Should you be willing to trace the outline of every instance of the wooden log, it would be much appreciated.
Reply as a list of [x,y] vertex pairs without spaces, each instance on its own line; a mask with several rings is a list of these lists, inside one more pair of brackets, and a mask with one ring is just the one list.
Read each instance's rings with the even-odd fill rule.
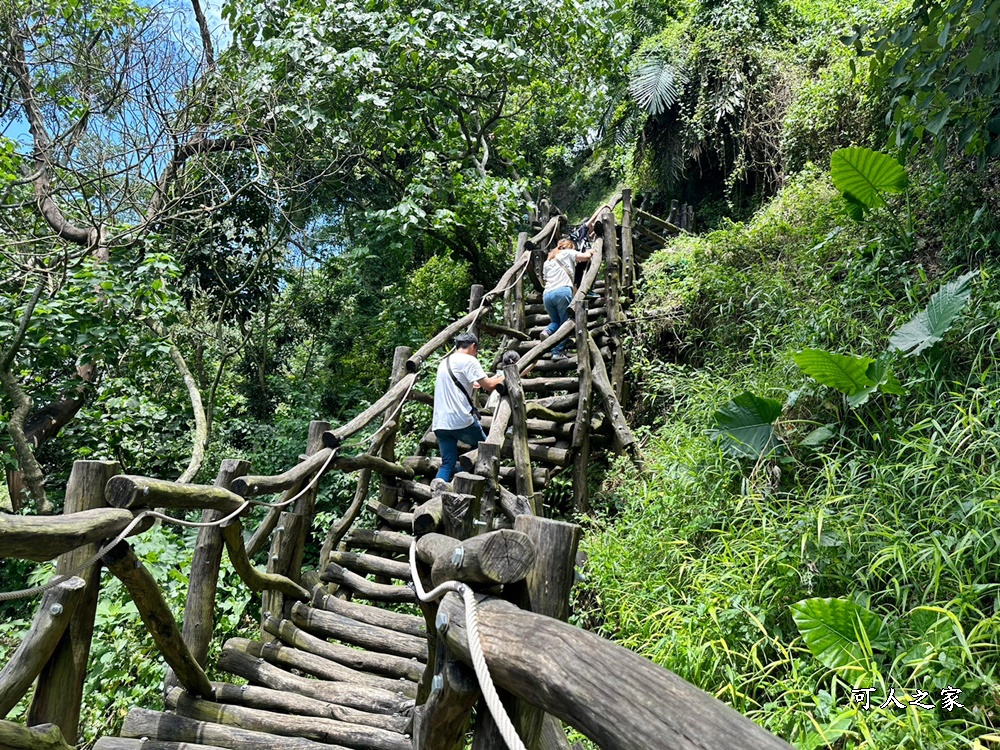
[[180,685],[192,693],[198,695],[211,695],[211,685],[204,671],[192,654],[183,639],[179,628],[154,578],[137,557],[128,543],[122,540],[104,555],[103,562],[114,575],[123,583],[135,605],[142,621]]
[[[634,750],[660,748],[675,750],[788,750],[792,747],[681,678],[634,653],[596,635],[549,617],[522,610],[507,601],[477,596],[480,638],[494,683],[573,726],[605,750]],[[457,594],[448,593],[439,606],[450,622],[445,636],[449,650],[469,664],[464,602]]]
[[[364,650],[329,641],[312,634],[307,627],[300,627],[290,620],[279,620],[273,617],[265,619],[264,629],[269,633],[278,637],[287,645],[343,665],[357,671],[379,677],[415,681],[419,679],[423,668],[421,662],[414,657],[402,657],[377,651]],[[308,624],[308,618],[302,610],[295,619]]]
[[354,529],[344,538],[348,547],[361,547],[380,550],[403,555],[407,554],[413,538],[408,535],[397,532],[387,531],[378,531],[366,529]]
[[[198,534],[192,558],[188,590],[183,617],[182,636],[196,662],[201,666],[205,666],[214,628],[215,603],[224,541],[221,529],[216,526],[200,528]],[[217,487],[228,488],[234,480],[248,472],[251,465],[246,461],[235,459],[225,459],[221,465],[215,481]],[[217,521],[224,516],[217,510],[205,510],[202,515],[202,523],[208,523]],[[168,684],[172,684],[169,674]]]
[[679,207],[679,201],[675,199],[670,201],[670,205],[668,217],[667,221],[672,225],[676,225],[678,221]]
[[[69,622],[50,658],[38,677],[26,721],[27,726],[55,724],[65,737],[75,741],[79,734],[78,729],[80,709],[94,627],[94,621],[100,586],[100,563],[76,574],[86,582],[85,591],[69,618]],[[94,508],[105,507],[105,485],[119,470],[117,462],[97,461],[75,461],[67,484],[64,505],[64,514],[71,514]],[[60,555],[56,563],[56,575],[66,576],[95,555],[98,550],[95,544],[87,544]]]
[[496,286],[483,297],[481,305],[477,310],[452,323],[437,334],[426,343],[407,360],[407,371],[412,374],[416,372],[431,354],[447,342],[456,334],[471,323],[492,306],[493,302],[496,298],[521,271],[527,264],[530,258],[529,254],[525,253],[505,272]]
[[415,658],[421,661],[427,661],[427,638],[407,634],[388,628],[368,624],[331,612],[320,610],[297,603],[292,610],[292,619],[295,624],[312,632],[373,651],[408,658]]
[[406,497],[422,500],[430,499],[432,495],[429,485],[419,482],[411,480],[402,480],[399,484],[401,490]]
[[[684,231],[677,223],[676,218],[671,218],[664,220],[654,215],[640,209],[636,209],[634,215],[644,223],[647,223],[661,230],[670,232],[674,234],[680,234]],[[670,217],[674,217],[677,210],[676,201],[671,201]],[[657,238],[662,242],[664,237]]]
[[254,656],[239,644],[234,645],[227,641],[220,656],[218,664],[220,669],[267,687],[369,712],[388,714],[399,712],[413,703],[397,690],[389,691],[352,682],[319,680],[295,674],[265,660]]
[[154,738],[161,741],[170,741],[182,743],[205,743],[213,747],[228,748],[232,750],[345,750],[342,745],[335,746],[303,738],[278,735],[255,731],[204,721],[199,721],[171,713],[164,713],[134,707],[128,714],[122,729],[122,736],[136,738]]
[[176,687],[167,692],[166,701],[180,715],[197,720],[239,727],[245,729],[287,736],[301,737],[331,744],[339,744],[347,747],[386,750],[412,750],[409,739],[399,733],[373,727],[313,716],[306,717],[289,714],[282,714],[249,707],[227,705],[197,698]]
[[[425,476],[433,476],[440,467],[441,459],[437,457],[409,457],[403,460],[418,473]],[[542,486],[547,484],[550,474],[549,470],[543,468],[535,467],[532,471],[532,484]],[[498,476],[505,480],[509,479],[513,480],[515,476],[515,467],[502,467],[498,469]],[[460,462],[465,457],[465,464],[469,463],[468,457],[460,456]],[[479,458],[477,454],[475,463],[478,464]],[[395,550],[404,552],[406,550]],[[474,465],[468,468],[475,468]]]
[[[513,593],[515,601],[524,609],[550,617],[565,621],[569,615],[570,594],[575,578],[575,562],[582,529],[579,525],[525,515],[516,518],[514,524],[515,531],[523,533],[538,552],[533,565],[529,569],[523,584],[518,585]],[[518,699],[515,703],[514,719],[520,735],[528,747],[535,746],[541,734],[544,713],[539,707]]]
[[146,738],[101,737],[93,746],[93,750],[225,750],[216,745],[210,745],[182,742],[151,740]]
[[325,718],[402,733],[405,729],[408,721],[405,717],[361,711],[343,706],[283,691],[248,685],[239,686],[226,683],[213,683],[215,701],[220,703],[292,714]]
[[532,513],[532,504],[529,498],[515,494],[506,489],[501,486],[499,495],[500,507],[509,519],[513,520],[519,515]]
[[49,723],[28,727],[8,721],[0,720],[0,748],[15,750],[75,750],[65,741],[64,736],[57,725]]
[[[534,416],[555,421],[569,421],[565,418],[565,413],[570,413],[570,419],[575,418],[575,409],[579,399],[574,393],[566,395],[545,397],[531,400],[526,403],[529,417]],[[554,415],[544,414],[543,410],[550,410]]]
[[[531,457],[529,449],[524,393],[521,387],[518,361],[504,366],[505,383],[507,398],[511,406],[511,451],[516,471],[516,494],[532,497],[534,493],[531,477]],[[532,508],[536,514],[540,509]]]
[[479,687],[474,671],[460,662],[448,660],[435,677],[435,684],[426,703],[415,710],[413,725],[414,747],[418,750],[453,750],[464,747],[465,735],[473,707],[480,695]]
[[501,402],[502,409],[498,409],[497,416],[493,418],[488,439],[479,443],[474,470],[476,475],[483,478],[483,494],[480,504],[480,516],[483,522],[483,528],[487,530],[492,528],[493,519],[497,513],[500,489],[498,473],[501,444],[505,438],[503,432],[510,415],[510,402],[505,399]]
[[[536,417],[550,422],[567,423],[574,422],[576,415],[575,411],[568,412],[554,410],[534,401],[526,401],[526,412],[529,418]],[[566,398],[576,402],[578,397],[574,394],[570,394]]]
[[[605,411],[620,445],[625,449],[630,449],[636,441],[625,419],[616,395],[609,379],[603,360],[595,344],[592,339],[588,342],[591,355],[591,361],[593,369],[593,380],[597,390],[601,394],[605,407]],[[641,460],[633,456],[637,463],[641,464]]]
[[346,551],[333,551],[330,556],[330,561],[359,574],[383,576],[404,581],[411,581],[411,575],[408,563],[396,561],[373,555],[355,553]]
[[621,277],[622,285],[625,290],[631,290],[635,278],[634,265],[634,256],[632,238],[632,214],[631,189],[622,189],[622,209],[621,238]]
[[526,332],[514,329],[501,325],[487,321],[482,323],[481,327],[485,332],[507,336],[519,341],[529,341],[530,337]]
[[[367,505],[369,509],[376,515],[381,523],[396,530],[408,530],[412,529],[414,517],[413,512],[405,512],[397,510],[395,507],[391,507],[380,501],[374,500],[370,500]],[[398,487],[392,486],[393,494],[400,491]]]
[[522,580],[535,561],[535,547],[527,536],[511,530],[500,530],[462,540],[440,534],[429,534],[418,540],[416,550],[418,559],[431,566],[432,581],[435,586],[444,581],[453,580],[473,584],[505,584]]
[[[302,564],[302,542],[306,520],[301,514],[285,512],[281,514],[278,527],[272,541],[272,545],[267,565],[267,574],[273,576],[281,576],[297,584]],[[283,615],[285,607],[285,597],[281,591],[268,587],[262,593],[261,607],[262,617],[272,613],[279,617]]]
[[344,536],[354,524],[360,514],[368,495],[371,476],[371,471],[363,468],[358,474],[358,481],[352,501],[344,515],[331,525],[320,554],[320,567],[325,568],[328,563],[329,556],[333,549],[340,544]]
[[226,547],[231,563],[243,582],[253,591],[261,592],[268,589],[274,589],[292,598],[307,601],[310,597],[309,592],[297,583],[283,576],[265,573],[258,570],[252,563],[247,555],[243,540],[242,525],[236,518],[222,529]]
[[373,601],[404,603],[415,603],[415,593],[410,587],[376,583],[369,580],[331,561],[321,575],[321,580],[327,583],[335,583],[342,587],[348,588],[357,594]]
[[420,638],[426,639],[427,635],[424,619],[418,616],[393,611],[388,609],[345,600],[328,594],[318,589],[314,594],[312,602],[313,608],[325,610],[364,623],[394,630]]
[[538,393],[573,392],[577,391],[580,385],[580,381],[578,377],[566,376],[568,377],[530,378],[521,378],[522,389],[528,393]]
[[[49,560],[83,545],[91,544],[113,537],[125,529],[135,517],[135,513],[124,509],[95,508],[60,516],[23,516],[0,513],[0,557],[23,559],[41,562]],[[131,533],[138,533],[142,529],[137,528]]]
[[366,454],[359,454],[354,456],[337,456],[332,463],[334,467],[346,472],[357,471],[363,469],[374,471],[385,477],[391,477],[403,479],[413,479],[413,471],[393,462],[389,462],[377,456]]
[[[470,289],[470,293],[468,311],[471,314],[476,312],[480,307],[485,291],[485,287],[481,284],[473,284]],[[468,326],[467,331],[479,338],[481,334],[480,315],[472,320]]]
[[[549,420],[533,419],[526,419],[526,425],[529,433],[564,438],[571,438],[573,433],[574,425],[569,423],[561,423]],[[482,421],[485,430],[492,422],[492,417],[484,417]]]
[[[574,506],[575,510],[582,513],[589,512],[588,470],[590,461],[590,424],[592,405],[593,376],[590,356],[581,356],[579,364],[580,386],[576,420],[573,429],[572,447],[574,451],[574,460],[572,485]],[[590,333],[586,326],[586,322],[579,313],[575,316],[577,351],[582,352],[589,352]]]
[[479,516],[479,504],[475,495],[462,494],[454,492],[443,492],[441,497],[443,510],[441,528],[443,533],[449,536],[465,539],[474,535],[474,522]]
[[231,485],[232,492],[242,497],[256,497],[285,491],[294,487],[300,488],[302,482],[312,478],[335,453],[335,449],[321,448],[320,450],[281,474],[272,476],[259,476],[255,475],[236,478]]
[[413,371],[393,386],[373,404],[346,424],[334,430],[328,431],[323,435],[323,445],[329,448],[337,448],[346,440],[359,432],[369,425],[374,419],[384,414],[386,410],[393,407],[405,394],[416,379]]
[[[504,321],[506,326],[512,331],[527,337],[523,332],[525,311],[523,278],[520,278],[505,295]],[[514,257],[515,263],[526,250],[528,237],[526,232],[521,232],[518,236]]]
[[637,224],[633,226],[633,231],[657,248],[662,248],[666,242],[666,238],[652,231],[642,224]]
[[441,526],[443,515],[443,499],[439,494],[414,509],[413,516],[412,529],[414,536],[419,537],[425,534],[438,530]]
[[372,711],[378,710],[386,704],[381,699],[372,703],[372,695],[379,699],[394,695],[399,699],[415,693],[413,684],[406,680],[395,680],[352,669],[344,665],[305,651],[284,646],[278,640],[265,643],[239,638],[230,638],[224,647],[236,651],[242,651],[254,658],[263,660],[274,665],[310,674],[324,680],[353,683],[364,698],[360,706],[339,701],[354,708]]
[[[381,459],[396,464],[396,439],[399,421],[396,417],[396,406],[387,408],[384,414],[382,430],[386,433],[382,439],[378,454]],[[390,388],[399,382],[406,374],[405,365],[406,361],[412,353],[412,348],[405,346],[397,346],[394,351],[393,362],[390,375]],[[379,500],[386,507],[394,507],[398,499],[396,491],[397,487],[397,479],[381,481],[379,489]]]
[[69,624],[73,612],[86,593],[86,581],[78,577],[72,577],[62,581],[45,592],[30,628],[7,663],[0,672],[0,718],[5,717],[18,703],[28,690],[51,656]]
[[527,352],[522,355],[517,365],[520,372],[526,372],[530,369],[537,370],[544,369],[539,367],[541,357],[554,348],[557,344],[570,337],[574,329],[573,321],[568,320],[559,327],[556,331],[540,342],[536,344]]
[[221,511],[225,514],[232,513],[244,505],[243,498],[225,488],[209,485],[184,484],[134,475],[119,475],[113,477],[108,481],[105,493],[108,504],[118,508],[148,508],[157,507],[186,510],[197,509],[212,509]]
[[571,747],[567,739],[562,723],[553,716],[546,714],[543,720],[541,736],[539,741],[538,750],[583,750],[582,745],[578,743],[575,747]]

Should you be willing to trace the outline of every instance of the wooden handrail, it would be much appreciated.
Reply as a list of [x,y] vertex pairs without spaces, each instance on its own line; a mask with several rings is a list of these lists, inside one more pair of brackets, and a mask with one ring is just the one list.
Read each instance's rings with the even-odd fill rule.
[[[124,530],[135,517],[136,513],[126,509],[95,508],[59,516],[23,516],[0,513],[0,557],[24,559],[41,562],[52,559],[81,546],[91,544],[114,536]],[[130,534],[136,534],[149,527],[139,524]]]
[[[575,727],[605,750],[791,750],[791,746],[703,691],[639,655],[597,635],[549,617],[524,610],[502,599],[477,595],[479,632],[489,671],[497,685]],[[449,626],[443,634],[449,650],[470,665],[464,603],[458,595],[450,592],[441,602],[439,611]]]

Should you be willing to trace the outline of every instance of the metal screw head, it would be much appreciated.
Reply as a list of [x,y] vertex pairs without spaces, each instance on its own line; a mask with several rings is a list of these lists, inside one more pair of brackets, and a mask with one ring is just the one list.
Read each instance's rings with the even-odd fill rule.
[[439,692],[443,690],[443,676],[440,674],[435,674],[432,679],[431,688],[431,693],[434,694]]
[[257,662],[259,664],[265,663],[263,657],[258,657]]
[[246,692],[249,686],[248,685],[245,685],[241,686],[241,692]]
[[282,524],[275,529],[276,532],[284,532],[285,528]]
[[64,610],[63,605],[56,603],[51,606],[49,611],[51,616],[58,616],[62,614]]
[[435,625],[438,633],[442,634],[446,633],[449,627],[449,618],[446,612],[439,610],[436,616]]
[[463,564],[464,560],[465,551],[463,546],[458,546],[460,547],[456,547],[452,554],[451,559],[451,563],[457,568],[461,568]]

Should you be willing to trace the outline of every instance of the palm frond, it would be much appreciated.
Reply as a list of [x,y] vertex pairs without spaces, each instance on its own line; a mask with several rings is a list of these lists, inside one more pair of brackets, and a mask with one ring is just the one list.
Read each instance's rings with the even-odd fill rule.
[[629,91],[639,106],[647,111],[650,115],[657,116],[669,109],[678,99],[686,79],[682,70],[669,62],[656,58],[647,58],[634,72],[629,81]]

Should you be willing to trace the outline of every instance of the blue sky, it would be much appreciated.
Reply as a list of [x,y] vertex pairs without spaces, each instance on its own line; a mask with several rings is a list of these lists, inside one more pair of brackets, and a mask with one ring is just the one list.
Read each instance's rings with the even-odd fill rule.
[[[189,0],[163,0],[157,3],[146,0],[137,0],[141,5],[162,5],[169,8],[176,8],[183,20],[178,26],[178,35],[196,45],[200,46],[200,37],[192,8]],[[221,15],[223,0],[201,0],[201,5],[208,21],[217,53],[226,47],[229,40],[228,27]],[[20,143],[26,152],[31,147],[31,138],[26,121],[19,116],[0,126],[0,134]]]

